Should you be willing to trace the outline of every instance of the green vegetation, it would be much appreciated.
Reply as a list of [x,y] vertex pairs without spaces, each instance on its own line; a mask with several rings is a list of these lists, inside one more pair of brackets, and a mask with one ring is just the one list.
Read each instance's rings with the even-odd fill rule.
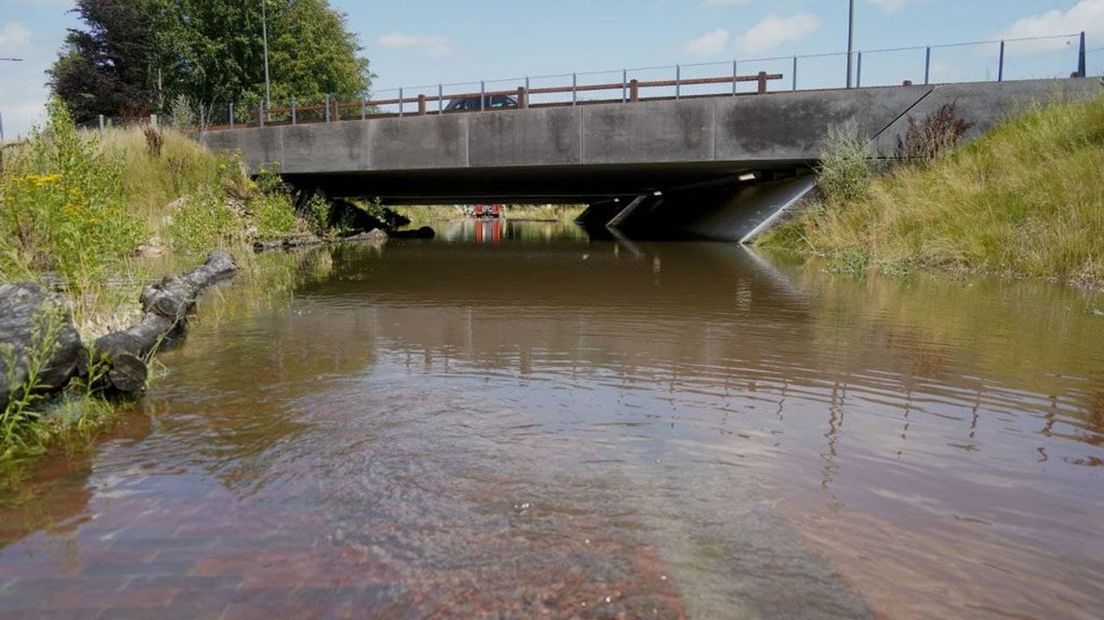
[[50,75],[53,92],[67,103],[79,122],[98,116],[134,116],[190,109],[201,121],[211,115],[213,105],[235,103],[244,111],[261,102],[265,92],[263,25],[267,27],[272,99],[283,102],[294,95],[304,102],[328,94],[351,99],[370,88],[372,75],[353,34],[346,29],[344,16],[329,6],[328,0],[263,0],[247,2],[228,0],[78,0],[75,8],[86,28],[71,31]]
[[[1104,100],[1104,95],[1088,102],[1038,105],[997,127],[985,137],[943,155],[918,145],[904,146],[907,152],[928,153],[925,157],[897,167],[884,176],[872,177],[864,146],[843,131],[835,132],[821,172],[823,200],[764,238],[759,244],[827,257],[836,268],[854,270],[873,268],[889,271],[931,268],[1050,278],[1098,284],[1104,280]],[[962,125],[934,115],[924,125],[944,124],[951,132],[962,132]],[[931,142],[951,146],[945,135],[931,137]]]
[[328,205],[324,199],[313,201],[308,222],[296,218],[289,191],[274,173],[265,173],[254,183],[237,157],[214,154],[177,131],[135,128],[100,132],[78,132],[63,103],[51,103],[47,125],[18,146],[5,148],[0,173],[0,281],[45,281],[63,289],[73,301],[75,322],[87,338],[125,325],[137,310],[134,300],[149,276],[149,265],[135,257],[140,244],[155,254],[173,251],[191,260],[214,248],[243,248],[253,240],[278,238],[310,230],[324,235]]

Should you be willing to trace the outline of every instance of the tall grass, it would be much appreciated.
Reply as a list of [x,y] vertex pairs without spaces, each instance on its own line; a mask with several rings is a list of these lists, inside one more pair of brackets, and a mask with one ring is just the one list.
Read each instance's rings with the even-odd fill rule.
[[855,268],[873,267],[890,270],[921,268],[961,269],[1010,275],[1046,277],[1104,283],[1104,95],[1087,102],[1037,105],[998,126],[986,136],[926,164],[900,166],[887,175],[873,180],[862,195],[844,199],[832,198],[763,238],[761,245],[787,248],[829,257],[839,265]]

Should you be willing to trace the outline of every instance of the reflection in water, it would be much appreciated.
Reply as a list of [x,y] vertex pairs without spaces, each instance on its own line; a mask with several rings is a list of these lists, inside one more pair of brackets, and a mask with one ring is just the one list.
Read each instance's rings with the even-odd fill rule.
[[1104,333],[1100,299],[1041,284],[971,280],[850,278],[779,264],[725,244],[631,244],[591,240],[556,224],[461,223],[437,240],[334,248],[313,254],[264,256],[255,281],[297,283],[283,303],[255,303],[261,293],[238,284],[207,300],[187,346],[164,356],[167,371],[148,396],[144,431],[108,440],[85,464],[39,476],[40,501],[0,515],[0,613],[173,607],[199,616],[262,610],[279,615],[742,617],[1100,615],[1104,497],[1096,491],[1104,449]]

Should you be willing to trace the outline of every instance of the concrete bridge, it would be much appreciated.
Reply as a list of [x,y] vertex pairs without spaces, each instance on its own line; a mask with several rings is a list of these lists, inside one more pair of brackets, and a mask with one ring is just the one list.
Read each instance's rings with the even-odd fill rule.
[[970,137],[979,135],[1016,110],[1060,97],[1083,99],[1102,91],[1099,79],[1063,79],[868,88],[705,97],[443,114],[228,129],[207,132],[204,140],[214,150],[238,150],[253,170],[274,165],[291,184],[343,196],[378,197],[390,204],[441,204],[495,202],[589,203],[589,222],[609,225],[635,237],[685,235],[747,242],[815,186],[810,172],[820,157],[829,127],[853,121],[881,157],[890,157],[911,116],[919,120],[946,103],[955,103],[961,116],[974,123]]

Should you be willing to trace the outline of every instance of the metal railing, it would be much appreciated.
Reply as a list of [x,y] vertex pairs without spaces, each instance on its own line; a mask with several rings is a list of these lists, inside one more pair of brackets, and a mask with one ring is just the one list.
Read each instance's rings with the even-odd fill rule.
[[[292,99],[266,109],[263,105],[215,104],[209,107],[208,130],[441,114],[500,109],[495,99],[511,96],[510,108],[533,108],[589,105],[599,103],[623,103],[703,97],[756,95],[782,91],[811,91],[849,88],[846,80],[847,52],[842,52],[616,70],[404,87],[378,91],[351,101],[328,96],[304,100]],[[1104,47],[1087,51],[1085,33],[1066,35],[856,51],[852,58],[855,69],[855,87],[994,81],[1081,76],[1104,73]],[[477,109],[449,111],[450,101],[476,101]],[[771,83],[783,85],[771,90]]]

